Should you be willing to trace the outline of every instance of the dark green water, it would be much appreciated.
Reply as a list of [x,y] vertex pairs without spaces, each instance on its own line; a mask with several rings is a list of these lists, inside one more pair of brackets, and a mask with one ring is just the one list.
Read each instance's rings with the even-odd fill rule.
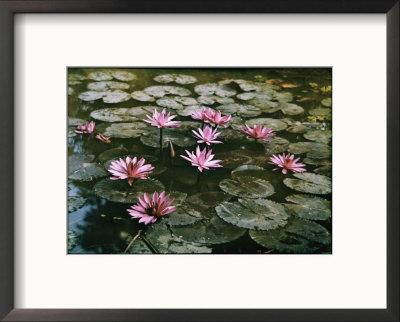
[[[318,113],[320,108],[325,110],[331,107],[327,104],[320,105],[322,101],[331,98],[331,69],[280,69],[123,69],[137,75],[135,80],[122,82],[129,85],[129,89],[123,89],[127,93],[141,91],[150,86],[163,85],[183,87],[191,91],[190,97],[196,99],[200,96],[193,89],[198,85],[208,83],[218,83],[227,79],[240,79],[252,84],[263,86],[267,83],[275,93],[283,93],[285,97],[274,97],[270,100],[280,108],[273,112],[264,109],[259,115],[248,117],[234,113],[233,115],[238,123],[260,118],[269,118],[282,121],[287,125],[285,129],[276,131],[276,137],[287,139],[274,150],[266,144],[246,139],[245,135],[232,135],[222,139],[225,144],[211,145],[217,159],[222,159],[224,167],[205,172],[198,176],[198,170],[180,157],[186,150],[193,151],[198,144],[184,148],[174,145],[176,157],[171,160],[169,148],[164,148],[162,158],[158,148],[145,145],[140,138],[111,138],[111,143],[107,144],[92,138],[88,135],[71,135],[76,126],[69,126],[68,155],[95,155],[94,163],[103,166],[106,161],[98,156],[105,151],[116,148],[127,149],[120,155],[142,156],[162,172],[152,177],[164,185],[167,191],[176,191],[186,193],[188,197],[200,193],[221,191],[219,184],[222,180],[230,178],[233,169],[245,164],[263,167],[261,177],[273,185],[275,193],[267,198],[278,203],[288,203],[285,197],[296,194],[303,194],[331,200],[331,194],[314,194],[293,190],[283,183],[284,178],[296,179],[292,173],[284,175],[279,171],[272,172],[273,165],[267,164],[272,153],[288,152],[290,143],[319,141],[323,148],[331,146],[331,140],[308,135],[314,131],[331,131],[331,114]],[[82,197],[84,202],[81,208],[68,213],[69,253],[78,254],[121,254],[140,229],[143,237],[137,240],[147,247],[145,253],[149,253],[148,243],[153,244],[145,238],[146,234],[154,225],[166,225],[161,221],[146,227],[130,217],[126,210],[132,204],[107,201],[95,193],[94,185],[108,176],[87,181],[68,179],[68,197]],[[74,118],[90,121],[92,111],[107,108],[128,108],[140,106],[157,106],[156,102],[143,102],[132,99],[119,103],[106,103],[101,99],[90,101],[83,101],[77,96],[88,90],[87,85],[97,81],[86,78],[90,73],[98,70],[107,71],[107,69],[74,69],[69,69],[69,75],[80,75],[82,79],[69,85],[68,105],[68,115],[70,119]],[[281,247],[264,247],[254,241],[249,235],[248,229],[243,229],[243,234],[231,241],[222,243],[193,243],[208,247],[212,253],[245,253],[273,254],[286,253]],[[302,160],[306,158],[311,159],[306,167],[308,172],[331,177],[331,153],[322,153],[317,144],[294,154]],[[280,241],[289,245],[304,242],[308,245],[302,251],[300,246],[289,252],[298,253],[331,253],[331,244],[326,242],[322,243],[313,239],[309,240],[301,234],[291,233]],[[184,85],[174,83],[162,84],[152,79],[157,75],[176,73],[194,76],[198,82]],[[236,95],[258,90],[244,90],[235,82],[225,84],[230,89],[237,92],[230,97],[235,103],[252,105],[251,101],[241,100]],[[281,107],[294,104],[305,110],[295,115],[285,114]],[[313,221],[331,233],[331,218]],[[197,225],[209,225],[209,211],[215,216],[215,210],[207,210],[204,220],[196,221]],[[190,116],[177,116],[178,121],[193,121]],[[209,105],[199,104],[217,109],[223,104],[216,102]],[[179,130],[181,134],[192,137],[191,127],[185,131]],[[96,127],[103,130],[102,123],[108,123],[96,119]],[[162,251],[156,247],[151,252],[170,253],[175,251]],[[179,235],[168,225],[172,238]],[[220,130],[233,133],[238,130],[230,128]],[[217,235],[225,233],[223,227],[220,231],[212,232]],[[295,214],[287,210],[291,218],[297,218]],[[177,109],[167,109],[173,114],[177,114]],[[136,248],[129,253],[142,252]],[[230,202],[238,200],[234,195]],[[250,172],[245,175],[259,176]]]

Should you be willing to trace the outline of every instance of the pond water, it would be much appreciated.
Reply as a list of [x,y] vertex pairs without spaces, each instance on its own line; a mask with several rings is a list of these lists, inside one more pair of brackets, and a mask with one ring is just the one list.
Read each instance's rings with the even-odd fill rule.
[[[321,68],[300,69],[290,68],[252,69],[110,69],[106,68],[88,69],[68,68],[68,254],[99,254],[210,253],[261,254],[306,253],[331,254],[331,243],[331,69]],[[192,132],[203,126],[202,122],[192,119],[191,114],[200,110],[203,105],[233,116],[227,128],[218,127],[220,144],[210,145],[216,160],[222,160],[221,167],[201,172],[180,156],[195,150],[198,144]],[[139,222],[128,214],[127,210],[146,192],[165,191],[175,198],[177,210],[148,225]],[[126,156],[143,158],[155,167],[148,180],[135,179],[131,187],[126,180],[110,180],[109,166],[112,161]],[[142,121],[156,108],[160,113],[164,107],[181,122],[181,127],[163,128],[163,150],[159,146],[159,129]],[[271,155],[291,152],[305,164],[306,173],[274,171],[275,166],[269,163]],[[261,125],[271,128],[276,135],[268,138],[270,142],[249,138],[238,130],[246,124],[250,126]],[[95,135],[75,133],[76,127],[88,121],[96,121],[96,133],[101,133],[112,142],[108,143],[96,139]],[[171,142],[175,157],[171,157]],[[202,149],[207,145],[199,144]]]

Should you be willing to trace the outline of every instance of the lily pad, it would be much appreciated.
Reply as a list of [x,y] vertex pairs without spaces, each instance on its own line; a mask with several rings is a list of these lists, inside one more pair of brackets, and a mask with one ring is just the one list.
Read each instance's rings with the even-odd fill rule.
[[258,108],[254,106],[246,104],[225,104],[217,107],[216,110],[220,110],[223,114],[231,114],[235,113],[242,117],[253,117],[257,116],[261,114],[261,110]]
[[265,180],[268,180],[271,176],[269,171],[265,170],[263,167],[252,165],[242,165],[235,169],[231,172],[231,177],[235,180],[236,180],[240,177],[245,176],[257,178]]
[[101,124],[97,127],[98,131],[102,133],[104,136],[112,138],[136,138],[141,136],[148,128],[143,122],[134,122],[130,123],[105,123]]
[[154,76],[154,81],[161,83],[167,84],[168,83],[175,82],[182,85],[191,84],[197,82],[197,79],[194,77],[189,75],[179,74],[162,74],[164,75],[159,75],[155,77]]
[[241,93],[236,96],[238,99],[246,101],[254,98],[255,96],[256,98],[256,93],[252,92],[244,92],[246,93]]
[[157,251],[159,253],[185,254],[192,253],[211,253],[211,248],[186,241],[172,234],[166,225],[160,223],[158,224],[151,225],[145,234],[146,238]]
[[78,98],[84,101],[94,101],[102,98],[108,93],[106,92],[88,91],[81,93],[78,96]]
[[259,231],[251,230],[249,233],[250,237],[257,243],[266,248],[275,250],[281,253],[314,253],[323,246],[327,246],[331,244],[331,236],[327,230],[322,226],[314,222],[295,218],[289,220],[287,225],[282,228],[270,231]]
[[284,114],[289,115],[298,115],[304,113],[304,109],[296,104],[286,103],[287,104],[283,104],[281,110]]
[[129,89],[130,87],[130,85],[122,82],[110,81],[101,81],[97,82],[93,82],[88,84],[87,88],[90,90],[104,92],[102,91],[107,91],[110,89],[121,89],[119,90]]
[[215,208],[219,204],[224,201],[231,200],[232,196],[226,193],[218,191],[212,191],[208,192],[204,192],[195,194],[187,198],[186,203],[188,206],[192,206],[195,209],[204,214],[209,212],[209,210]]
[[93,80],[100,81],[105,81],[112,80],[113,78],[112,74],[110,72],[104,71],[97,71],[89,73],[88,78]]
[[212,105],[217,102],[217,103],[222,104],[227,104],[234,103],[234,99],[233,99],[230,97],[222,97],[215,95],[202,95],[197,98],[197,101],[202,104],[208,105]]
[[198,95],[216,95],[222,97],[230,97],[236,95],[236,91],[228,86],[226,85],[220,85],[216,83],[208,83],[204,84],[198,85],[194,88],[194,90]]
[[114,71],[111,73],[114,78],[119,80],[122,81],[132,81],[137,79],[136,75],[130,72],[124,71]]
[[270,142],[268,142],[264,143],[263,141],[259,141],[265,146],[265,152],[271,154],[281,153],[287,151],[287,150],[289,146],[290,142],[284,138],[276,136],[269,138]]
[[176,96],[172,98],[177,102],[183,105],[188,106],[197,104],[197,100],[195,98],[191,97],[186,97]]
[[325,144],[318,142],[297,142],[289,145],[288,151],[294,154],[298,154],[307,153],[307,157],[310,158],[322,159],[329,158],[331,155],[331,147],[326,144]]
[[300,122],[297,122],[292,124],[285,130],[288,132],[297,134],[298,133],[304,133],[308,130],[308,126]]
[[298,217],[302,219],[315,220],[319,220],[323,221],[331,218],[331,204],[328,200],[321,198],[313,196],[304,195],[300,195],[296,194],[296,195],[287,196],[285,199],[293,204],[284,204],[289,209]]
[[322,100],[321,103],[323,106],[327,107],[331,107],[332,105],[332,99],[330,98],[326,98]]
[[174,109],[178,110],[183,108],[183,105],[175,101],[175,100],[171,98],[164,97],[162,98],[161,98],[156,101],[157,105],[158,105],[162,107]]
[[75,127],[79,125],[83,125],[87,122],[85,120],[77,118],[68,117],[68,126],[75,126]]
[[107,92],[105,96],[103,96],[103,102],[106,103],[112,104],[119,103],[127,101],[131,99],[131,95],[129,93],[119,90],[115,90],[113,91]]
[[83,74],[69,73],[68,76],[68,81],[83,81],[87,79],[86,76],[82,75]]
[[[187,147],[195,145],[196,141],[191,137],[180,133],[174,130],[168,129],[163,129],[163,146],[164,148],[168,146],[170,141],[175,145],[181,147]],[[155,148],[159,148],[160,130],[154,130],[148,131],[143,134],[140,139],[142,143],[148,146]]]
[[175,211],[176,212],[171,213],[164,217],[163,216],[163,221],[168,224],[173,226],[182,225],[188,225],[193,224],[201,220],[203,218],[200,216],[194,216],[189,212],[193,213],[193,209],[188,208],[188,207],[184,205],[180,207]]
[[105,162],[112,159],[119,157],[128,153],[128,150],[124,147],[116,147],[118,148],[113,148],[102,152],[102,153],[99,154],[98,158],[100,162]]
[[285,185],[292,189],[302,192],[314,194],[327,194],[331,193],[332,189],[331,179],[329,177],[312,173],[297,173],[293,174],[297,179],[286,178],[283,182]]
[[281,103],[285,103],[290,102],[293,100],[293,95],[291,93],[287,92],[274,92],[273,94],[273,98]]
[[327,120],[331,120],[332,118],[332,109],[328,108],[315,108],[317,109],[310,110],[309,113],[310,115],[323,117],[323,118]]
[[248,198],[262,198],[270,196],[275,192],[273,186],[267,181],[258,178],[246,176],[242,176],[237,178],[237,180],[225,179],[219,183],[219,187],[225,192],[231,195],[239,197]]
[[223,160],[223,168],[233,169],[238,167],[242,165],[250,164],[262,166],[268,162],[268,158],[263,151],[241,150],[233,150],[228,152],[218,153],[216,154],[215,159]]
[[134,242],[127,251],[128,254],[151,254],[153,253],[151,250],[141,238],[139,236],[139,238],[134,241]]
[[278,203],[265,199],[239,199],[239,202],[224,202],[217,206],[216,209],[217,215],[225,221],[236,226],[243,228],[257,230],[272,230],[286,225],[289,215],[286,211],[284,206]]
[[145,102],[154,102],[155,100],[155,98],[154,97],[147,94],[143,91],[136,91],[131,93],[131,97],[135,100]]
[[329,143],[332,137],[332,132],[329,130],[322,130],[310,129],[304,134],[304,138],[308,139],[309,140],[322,143],[327,144]]
[[78,196],[74,196],[72,197],[68,197],[68,213],[71,213],[76,211],[83,207],[85,205],[86,199],[82,197]]
[[150,86],[152,87],[148,87],[143,91],[148,95],[159,98],[163,97],[167,95],[188,96],[192,95],[191,94],[190,90],[181,87],[171,86]]
[[83,181],[92,181],[98,178],[103,177],[107,175],[102,166],[96,163],[90,162],[94,159],[94,155],[71,155],[68,159],[68,178],[72,180]]
[[254,119],[248,120],[245,123],[251,127],[253,127],[255,125],[261,125],[266,126],[270,128],[275,131],[281,131],[286,129],[287,128],[287,124],[284,122],[280,120],[271,118],[258,118]]
[[102,180],[95,184],[94,189],[95,193],[100,197],[113,202],[124,203],[131,203],[133,204],[138,202],[138,197],[143,195],[145,192],[153,194],[156,191],[161,192],[165,189],[164,185],[159,181],[154,179],[147,179],[143,180],[139,179],[135,179],[132,186],[129,186],[127,180],[111,180],[108,178]]
[[177,114],[181,116],[189,116],[193,114],[193,113],[197,111],[201,111],[202,106],[200,105],[189,105],[191,106],[187,106],[182,109],[177,111]]
[[194,224],[185,226],[173,226],[171,227],[175,235],[189,242],[195,242],[195,243],[208,245],[219,244],[230,242],[239,238],[245,234],[246,230],[233,225],[227,223],[222,220],[214,214],[210,219],[204,222],[198,222]]

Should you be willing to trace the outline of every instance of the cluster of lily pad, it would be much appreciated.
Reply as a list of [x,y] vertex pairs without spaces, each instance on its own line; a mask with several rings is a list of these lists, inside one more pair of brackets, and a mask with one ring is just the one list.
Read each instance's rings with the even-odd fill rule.
[[[163,224],[156,225],[146,233],[148,239],[161,250],[165,245],[161,240],[172,232],[173,240],[168,243],[168,252],[188,251],[189,246],[195,252],[210,252],[207,246],[231,241],[240,237],[248,230],[252,239],[262,246],[284,252],[311,252],[330,243],[330,233],[315,221],[330,219],[330,203],[326,200],[315,196],[295,195],[287,197],[288,204],[281,204],[268,199],[275,191],[274,186],[264,178],[266,170],[254,165],[243,166],[232,171],[232,179],[223,179],[219,185],[222,192],[201,193],[187,198],[185,193],[167,193],[161,181],[149,178],[156,168],[143,158],[129,157],[111,161],[107,170],[112,174],[111,180],[126,180],[132,189],[126,189],[121,183],[102,180],[94,186],[97,194],[111,201],[134,203],[127,211],[131,217],[146,225],[159,221],[163,217]],[[115,133],[125,134],[138,133],[142,142],[153,147],[159,147],[161,152],[169,144],[173,150],[173,140],[169,139],[183,134],[172,129],[185,125],[165,110],[179,106],[178,114],[203,122],[197,129],[189,128],[198,144],[194,151],[185,150],[187,155],[180,155],[200,171],[224,167],[223,160],[215,160],[210,147],[214,144],[221,144],[227,135],[237,135],[232,130],[265,143],[265,150],[274,149],[276,131],[287,128],[289,123],[267,118],[252,119],[243,123],[237,117],[253,117],[278,108],[271,99],[279,94],[271,88],[228,79],[225,83],[199,85],[195,87],[195,92],[200,95],[197,101],[224,104],[214,109],[192,103],[185,89],[173,86],[154,86],[145,89],[143,93],[136,91],[132,98],[157,98],[157,105],[164,107],[161,111],[147,107],[103,109],[92,112],[91,116],[96,119],[109,121],[109,115],[121,121],[137,121],[144,115],[143,121],[158,129],[158,133],[150,131],[145,136],[139,121],[132,127],[119,123],[105,124],[102,133],[95,133],[94,121],[79,125],[74,133],[94,135],[103,142],[108,143],[114,127],[120,127]],[[273,171],[280,169],[285,176],[291,170],[296,179],[286,178],[282,181],[287,187],[302,192],[314,194],[328,194],[332,191],[329,177],[306,172],[305,166],[294,153],[307,153],[307,159],[316,160],[326,157],[331,152],[326,148],[327,138],[317,130],[305,130],[304,137],[312,142],[288,143],[284,150],[272,154],[268,162],[276,166]],[[168,83],[189,84],[197,81],[192,78],[186,78],[178,74],[156,76],[157,82]],[[237,93],[225,85],[235,81],[247,93],[237,94],[238,99],[252,101],[253,107],[234,103],[228,99]],[[304,111],[301,107],[287,102],[279,105],[279,109],[286,115],[296,115]],[[104,87],[111,88],[118,86],[104,76],[96,75],[100,82],[108,82]],[[78,170],[86,171],[97,166],[89,161]],[[197,198],[204,198],[208,204],[200,212]],[[88,86],[91,90],[102,89],[102,84]],[[282,95],[281,99],[290,101],[289,95]],[[183,135],[188,142],[194,139]],[[183,240],[185,247],[179,248]],[[173,99],[165,96],[176,95]],[[113,193],[109,194],[111,185]],[[298,124],[291,125],[294,129]]]

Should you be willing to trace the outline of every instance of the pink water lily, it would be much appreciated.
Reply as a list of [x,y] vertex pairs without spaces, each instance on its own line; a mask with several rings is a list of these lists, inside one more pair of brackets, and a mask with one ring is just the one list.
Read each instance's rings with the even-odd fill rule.
[[201,111],[196,111],[191,114],[191,117],[196,120],[200,120],[206,123],[210,123],[209,119],[215,111],[214,110],[210,108],[203,107],[202,106]]
[[176,207],[171,205],[175,198],[169,199],[170,195],[166,195],[164,191],[159,194],[158,192],[154,192],[152,196],[147,193],[144,193],[143,197],[139,197],[139,202],[135,205],[131,206],[131,209],[127,209],[128,213],[133,218],[140,218],[139,223],[147,224],[156,222],[158,218],[173,212],[177,209]]
[[95,122],[93,121],[89,122],[85,122],[87,123],[83,125],[78,125],[76,130],[75,131],[76,133],[81,134],[90,134],[94,133],[95,127]]
[[150,164],[144,164],[146,159],[142,158],[138,161],[136,157],[132,158],[128,157],[124,161],[121,157],[118,161],[112,161],[110,167],[108,171],[115,176],[109,178],[112,180],[127,179],[129,184],[131,186],[135,178],[146,179],[151,172],[155,168]]
[[197,166],[199,171],[202,172],[204,168],[205,169],[209,170],[209,168],[212,168],[221,167],[223,166],[217,163],[222,162],[222,160],[211,160],[215,157],[213,156],[211,148],[207,153],[207,149],[205,148],[201,151],[199,146],[197,146],[196,151],[196,155],[192,152],[185,150],[188,156],[181,155],[181,157],[191,162],[192,166]]
[[109,137],[106,137],[102,134],[100,133],[95,136],[98,140],[99,140],[105,143],[111,143],[111,141]]
[[148,115],[145,116],[149,119],[143,121],[149,123],[153,126],[160,128],[160,129],[166,127],[179,127],[181,122],[177,121],[171,121],[177,116],[175,115],[171,116],[170,113],[166,114],[166,109],[163,109],[161,113],[159,113],[155,108],[152,116]]
[[229,115],[222,116],[221,111],[213,111],[208,117],[208,121],[211,123],[224,127],[227,127],[229,122],[231,121],[231,115],[227,114]]
[[296,163],[301,159],[299,158],[294,159],[295,157],[294,155],[289,153],[286,156],[284,153],[281,155],[277,155],[279,156],[273,155],[270,159],[270,164],[277,165],[278,167],[273,169],[273,171],[281,169],[283,174],[287,174],[288,170],[290,170],[294,172],[304,172],[307,170],[303,168],[307,165],[300,163]]
[[256,125],[252,128],[247,125],[244,125],[246,126],[239,129],[242,133],[248,134],[247,138],[251,137],[262,140],[266,142],[271,142],[267,138],[275,135],[274,131],[271,129],[262,125]]
[[214,140],[217,139],[221,134],[221,132],[217,132],[217,129],[213,129],[212,127],[207,125],[204,129],[199,128],[197,133],[195,130],[191,130],[198,139],[197,143],[206,143],[207,145],[214,144],[219,144],[223,142],[218,141]]

